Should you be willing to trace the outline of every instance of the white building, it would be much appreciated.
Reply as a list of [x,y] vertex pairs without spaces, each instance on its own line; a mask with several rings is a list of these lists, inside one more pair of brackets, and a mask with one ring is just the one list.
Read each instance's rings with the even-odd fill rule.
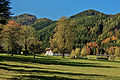
[[46,52],[45,55],[53,56],[53,53],[49,47],[47,50],[46,48]]

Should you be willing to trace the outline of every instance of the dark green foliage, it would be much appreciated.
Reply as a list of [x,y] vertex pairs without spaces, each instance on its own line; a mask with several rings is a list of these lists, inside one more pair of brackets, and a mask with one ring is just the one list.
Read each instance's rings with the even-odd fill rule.
[[11,18],[10,20],[13,20],[22,25],[30,25],[34,24],[34,23],[37,19],[37,17],[33,15],[29,14],[21,14],[23,15],[16,16]]
[[[70,21],[74,20],[76,22],[77,28],[75,28],[76,30],[76,36],[75,40],[74,49],[77,48],[81,48],[82,50],[83,46],[85,46],[87,42],[97,42],[100,48],[102,44],[103,45],[105,45],[101,48],[108,48],[112,45],[120,45],[116,43],[117,42],[113,40],[109,41],[111,43],[108,45],[100,43],[107,38],[111,37],[111,34],[110,36],[109,32],[113,32],[112,36],[113,34],[114,36],[119,38],[120,40],[120,36],[118,36],[116,35],[116,31],[120,32],[120,14],[113,15],[109,15],[102,13],[101,12],[90,9],[85,11],[84,11],[72,16],[69,18],[67,19]],[[49,19],[45,18],[38,19],[34,16],[33,15],[23,14],[23,15],[14,17],[11,19],[17,21],[17,22],[22,24],[25,25],[30,25],[37,30],[36,35],[37,38],[41,41],[42,41],[42,46],[43,44],[44,49],[50,47],[49,41],[51,36],[52,38],[54,33],[54,29],[57,25],[56,22],[58,21],[53,21]],[[33,17],[33,20],[31,21],[28,20],[32,17]],[[21,22],[22,21],[24,22]]]
[[28,26],[29,25],[36,29],[37,30],[36,35],[37,38],[41,41],[42,41],[43,46],[44,48],[49,47],[49,38],[53,35],[53,31],[56,25],[56,21],[53,21],[49,19],[45,18],[43,18],[37,19],[36,16],[29,14],[21,14],[23,15],[16,16],[11,18],[10,20],[13,20],[22,25],[27,25]]
[[11,14],[10,10],[11,8],[10,6],[9,8],[10,0],[0,0],[0,22],[1,24],[5,24],[7,19],[9,19]]
[[45,18],[41,18],[36,21],[35,22],[35,23],[31,26],[37,30],[43,29],[44,28],[48,26],[53,23],[53,21],[49,19]]
[[94,9],[91,9],[84,11],[70,17],[70,18],[81,17],[86,16],[97,15],[102,14],[100,15],[105,15],[105,14],[98,11],[92,10]]
[[54,33],[54,29],[56,26],[56,22],[54,22],[54,23],[40,30],[36,33],[36,38],[37,36],[39,40],[43,42],[42,43],[44,49],[50,47],[49,41],[50,39],[50,37],[52,37]]
[[86,45],[87,42],[95,42],[99,40],[98,36],[99,37],[101,34],[105,33],[103,34],[106,35],[104,38],[106,39],[107,38],[107,32],[117,30],[119,30],[120,22],[120,18],[119,14],[115,15],[107,15],[94,10],[90,10],[92,9],[85,11],[84,11],[80,13],[70,17],[69,19],[71,20],[75,20],[77,25],[77,32],[76,36],[77,34],[76,40],[75,47],[79,47],[81,48]]
[[[76,21],[77,27],[76,29],[77,31],[76,35],[74,48],[80,47],[78,48],[83,48],[83,46],[85,46],[87,42],[96,42],[98,41],[100,45],[101,43],[101,41],[109,37],[107,37],[108,35],[106,34],[110,31],[119,30],[120,22],[120,16],[119,14],[115,15],[107,15],[103,13],[93,10],[90,9],[90,10],[85,11],[78,14],[70,17],[69,20],[69,21],[74,20]],[[47,46],[45,47],[49,46],[49,39],[50,35],[52,37],[53,32],[54,33],[53,31],[56,26],[55,24],[53,28],[52,26],[54,25],[52,24],[50,24],[50,25],[46,27],[41,30],[38,31],[37,36],[39,36],[39,40],[43,41],[44,44],[42,44]],[[100,38],[97,37],[101,37],[102,34],[107,35],[103,37],[105,38],[99,41]]]

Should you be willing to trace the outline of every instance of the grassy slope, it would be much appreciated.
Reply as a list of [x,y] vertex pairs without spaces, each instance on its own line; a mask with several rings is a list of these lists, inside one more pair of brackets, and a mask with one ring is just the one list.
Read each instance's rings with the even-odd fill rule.
[[102,61],[98,61],[94,59],[82,60],[84,59],[63,59],[59,57],[39,56],[37,56],[37,58],[33,60],[33,58],[32,56],[28,56],[16,55],[12,57],[5,54],[0,54],[0,80],[120,80],[120,63],[119,61],[113,62],[101,60]]

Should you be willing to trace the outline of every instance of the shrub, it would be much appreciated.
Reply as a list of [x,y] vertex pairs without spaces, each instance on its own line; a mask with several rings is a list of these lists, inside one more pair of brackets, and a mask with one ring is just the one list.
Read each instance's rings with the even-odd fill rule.
[[73,58],[71,59],[75,58],[75,51],[73,49],[71,52],[70,58]]
[[75,51],[75,59],[77,56],[77,59],[80,55],[80,48],[76,48]]
[[110,60],[114,61],[115,57],[116,59],[115,51],[116,47],[112,46],[108,49],[110,50],[108,52]]
[[120,56],[120,47],[116,47],[115,52],[115,56]]
[[90,48],[89,48],[86,46],[84,46],[81,51],[81,55],[84,57],[85,57],[90,54]]
[[113,46],[112,45],[109,49],[108,53],[110,54],[108,55],[114,55],[115,51],[115,47]]
[[78,58],[80,55],[80,48],[76,48],[76,49],[71,51],[70,59],[71,58]]

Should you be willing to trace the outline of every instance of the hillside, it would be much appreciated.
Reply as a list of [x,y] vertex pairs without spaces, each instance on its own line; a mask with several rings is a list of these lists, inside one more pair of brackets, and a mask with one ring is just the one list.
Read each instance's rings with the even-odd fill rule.
[[[111,37],[110,36],[110,33],[115,36],[117,36],[116,33],[117,30],[119,33],[120,29],[119,27],[120,25],[120,14],[112,15],[108,15],[95,10],[90,9],[85,11],[84,11],[72,16],[67,19],[70,21],[75,20],[76,24],[77,24],[76,35],[76,39],[74,47],[77,48],[75,47],[79,47],[81,48],[89,42],[97,42],[101,41],[101,42],[107,38]],[[32,15],[28,15],[24,14],[22,15],[16,16],[11,19],[14,20],[19,23],[23,25],[29,25],[33,27],[37,30],[36,36],[37,36],[39,40],[43,42],[43,46],[44,48],[49,47],[49,41],[50,37],[52,37],[54,33],[54,29],[56,26],[56,22],[58,21],[53,21],[49,19],[45,18],[42,18],[38,19],[34,16]]]
[[30,25],[37,30],[43,29],[44,28],[48,26],[53,23],[53,21],[49,19],[45,18],[39,18],[41,19],[37,19],[34,23],[35,24]]
[[92,16],[93,14],[93,16],[97,15],[101,15],[108,16],[110,15],[107,15],[98,11],[91,9],[84,11],[74,15],[69,18],[81,17],[88,16]]
[[20,14],[22,15],[15,16],[10,19],[11,20],[13,20],[22,25],[31,26],[37,30],[43,29],[44,28],[48,26],[54,22],[52,20],[47,18],[43,18],[37,19],[38,18],[34,15],[28,14]]
[[37,31],[36,35],[41,42],[42,40],[42,44],[44,49],[50,47],[49,41],[50,39],[50,37],[52,37],[54,33],[54,30],[56,26],[56,22],[55,20],[52,24],[42,29]]
[[38,18],[34,15],[28,14],[23,14],[21,15],[15,16],[10,19],[11,20],[13,20],[22,25],[29,25],[34,24],[34,23],[37,19]]

